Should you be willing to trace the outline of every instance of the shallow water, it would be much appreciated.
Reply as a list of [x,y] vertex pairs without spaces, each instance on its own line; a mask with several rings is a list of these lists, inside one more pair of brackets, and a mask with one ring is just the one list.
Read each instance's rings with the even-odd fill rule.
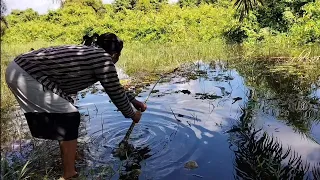
[[[275,75],[270,73],[260,74],[259,80],[254,80],[257,76],[253,73],[248,75],[240,68],[229,68],[223,63],[216,63],[206,64],[199,62],[190,68],[195,74],[183,72],[181,76],[172,74],[170,81],[157,84],[155,93],[152,93],[147,103],[148,109],[143,114],[141,121],[134,128],[129,141],[138,151],[139,157],[132,157],[131,160],[136,161],[141,167],[140,179],[233,179],[241,177],[239,169],[251,171],[236,159],[245,154],[239,154],[239,148],[250,151],[247,145],[239,146],[240,141],[244,134],[235,130],[250,124],[257,129],[262,128],[262,132],[266,132],[268,136],[276,138],[286,151],[289,147],[300,156],[304,165],[307,161],[315,168],[320,161],[320,120],[319,107],[320,90],[314,81],[310,83],[305,87],[296,88],[296,79],[285,77],[281,79],[281,75]],[[124,137],[131,123],[131,119],[125,119],[111,102],[106,94],[100,91],[93,93],[89,92],[80,96],[77,105],[84,116],[85,127],[81,130],[83,135],[80,140],[87,143],[86,161],[90,163],[89,166],[104,166],[112,164],[114,169],[118,169],[125,161],[113,156],[112,152]],[[196,161],[199,167],[192,170],[184,168],[184,164],[190,160]],[[151,86],[138,95],[137,100],[144,101],[148,96]],[[262,69],[252,69],[257,72],[266,70]],[[102,89],[98,82],[95,88]],[[113,178],[119,179],[119,172]],[[295,87],[288,87],[293,83]],[[288,162],[286,158],[282,163]],[[277,84],[281,80],[286,81]],[[277,78],[272,80],[270,77]]]

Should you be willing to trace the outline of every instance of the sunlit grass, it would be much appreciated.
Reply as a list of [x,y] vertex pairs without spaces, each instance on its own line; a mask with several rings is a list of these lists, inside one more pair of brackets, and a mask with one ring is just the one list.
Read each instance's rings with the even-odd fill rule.
[[197,43],[177,43],[173,44],[169,43],[160,44],[152,43],[147,44],[137,43],[133,43],[125,44],[122,55],[119,61],[119,65],[127,71],[125,72],[131,75],[137,73],[157,73],[166,72],[171,70],[178,66],[182,63],[200,60],[227,59],[232,56],[234,56],[233,52],[227,50],[227,46],[220,40],[216,40],[211,42],[205,43],[195,42]]

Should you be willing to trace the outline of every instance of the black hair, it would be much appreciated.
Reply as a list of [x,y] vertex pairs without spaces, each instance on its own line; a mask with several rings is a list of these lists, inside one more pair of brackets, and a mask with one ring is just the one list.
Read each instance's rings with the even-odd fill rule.
[[112,54],[116,53],[120,53],[123,47],[123,41],[113,33],[104,33],[97,37],[97,45],[102,48],[108,53],[112,55]]
[[100,35],[96,33],[94,33],[93,36],[89,36],[87,35],[83,36],[83,39],[82,44],[86,45],[87,46],[94,46],[102,48],[108,53],[112,55],[112,54],[116,53],[120,53],[123,47],[123,41],[113,33],[105,33]]
[[96,45],[96,39],[99,35],[96,33],[94,33],[93,36],[89,37],[91,36],[87,35],[83,36],[83,39],[82,44],[87,45],[85,46],[89,46]]

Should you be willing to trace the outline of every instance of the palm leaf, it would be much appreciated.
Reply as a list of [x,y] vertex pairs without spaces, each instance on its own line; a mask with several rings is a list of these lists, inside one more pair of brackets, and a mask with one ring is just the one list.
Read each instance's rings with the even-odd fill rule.
[[262,4],[263,4],[263,0],[236,0],[234,4],[235,7],[237,7],[237,10],[240,14],[240,21],[242,21],[245,16],[249,14],[250,11],[254,9],[254,7],[256,7],[259,3]]

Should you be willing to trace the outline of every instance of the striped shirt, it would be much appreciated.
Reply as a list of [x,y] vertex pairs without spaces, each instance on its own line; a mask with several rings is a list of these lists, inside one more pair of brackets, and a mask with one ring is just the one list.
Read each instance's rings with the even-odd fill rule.
[[44,48],[19,55],[14,61],[23,69],[40,83],[44,86],[44,88],[51,91],[72,103],[73,103],[72,95],[90,86],[99,81],[114,104],[122,113],[126,118],[130,118],[134,116],[134,111],[130,103],[134,98],[130,93],[126,92],[120,83],[116,69],[110,55],[101,48],[85,46],[83,45],[66,45],[64,46],[59,46]]

